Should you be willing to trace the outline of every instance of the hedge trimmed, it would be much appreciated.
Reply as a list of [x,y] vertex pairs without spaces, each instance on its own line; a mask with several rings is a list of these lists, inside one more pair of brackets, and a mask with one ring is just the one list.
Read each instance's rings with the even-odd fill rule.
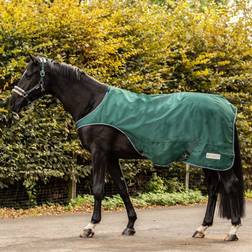
[[[146,0],[132,1],[95,0],[91,1],[56,0],[52,1],[32,0],[0,0],[0,125],[0,187],[21,179],[29,189],[39,179],[47,180],[52,176],[69,178],[69,176],[84,177],[90,173],[90,155],[80,148],[72,120],[63,110],[62,106],[53,98],[47,96],[23,112],[21,119],[12,125],[8,125],[7,100],[11,89],[20,77],[25,67],[27,53],[41,55],[78,66],[94,77],[109,84],[137,92],[152,93],[167,93],[179,91],[196,91],[222,94],[239,107],[238,124],[241,141],[244,167],[249,171],[252,161],[252,68],[252,47],[251,34],[252,24],[251,11],[245,0],[232,6],[212,1],[188,1],[184,0],[174,1],[150,1]],[[136,175],[153,169],[150,163],[145,161],[122,162],[128,178],[132,183],[136,183]]]

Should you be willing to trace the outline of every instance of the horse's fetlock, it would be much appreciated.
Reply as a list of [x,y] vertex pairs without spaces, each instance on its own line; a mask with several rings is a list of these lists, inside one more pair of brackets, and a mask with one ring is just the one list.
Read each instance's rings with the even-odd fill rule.
[[99,224],[101,221],[101,217],[97,218],[92,218],[91,223],[94,224]]
[[129,215],[129,218],[130,220],[135,222],[137,219],[137,215],[135,214],[131,215]]
[[207,227],[207,228],[213,225],[213,220],[209,221],[208,220],[204,220],[202,224],[202,226]]

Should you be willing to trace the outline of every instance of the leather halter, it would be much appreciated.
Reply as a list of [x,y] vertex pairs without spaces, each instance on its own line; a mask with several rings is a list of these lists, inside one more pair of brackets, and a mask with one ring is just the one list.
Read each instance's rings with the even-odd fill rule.
[[40,89],[42,93],[43,92],[45,91],[44,83],[45,83],[44,79],[45,75],[45,67],[46,59],[44,58],[39,58],[40,64],[40,78],[39,82],[35,86],[30,89],[26,91],[18,86],[14,86],[14,89],[13,87],[12,92],[16,93],[21,96],[25,98],[28,102],[29,103],[31,102],[30,99],[29,95],[34,91]]

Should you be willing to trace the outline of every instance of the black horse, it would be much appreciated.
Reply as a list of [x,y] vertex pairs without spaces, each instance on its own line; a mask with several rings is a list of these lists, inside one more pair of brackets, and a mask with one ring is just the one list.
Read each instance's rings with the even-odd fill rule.
[[[95,109],[102,100],[107,91],[107,86],[98,82],[77,68],[64,64],[60,64],[45,58],[31,56],[31,60],[28,65],[18,85],[14,87],[12,95],[10,99],[10,106],[11,110],[17,113],[24,107],[33,101],[41,97],[45,94],[50,94],[58,98],[62,103],[66,111],[70,112],[75,122]],[[124,134],[114,128],[104,125],[97,125],[83,127],[78,130],[79,137],[82,145],[85,149],[89,150],[92,155],[93,181],[94,207],[92,218],[90,223],[85,227],[81,237],[93,237],[95,225],[101,221],[101,204],[104,194],[105,172],[109,172],[114,181],[117,185],[127,211],[128,217],[128,223],[122,234],[125,235],[132,235],[135,233],[134,224],[137,218],[136,213],[130,199],[125,181],[119,165],[119,159],[143,159],[143,157],[137,152]],[[225,239],[229,241],[238,240],[236,233],[238,228],[241,224],[241,218],[244,214],[244,193],[243,178],[239,146],[237,133],[235,130],[235,160],[231,169],[222,172],[204,169],[208,191],[208,201],[205,216],[202,224],[193,235],[193,237],[202,238],[205,236],[205,230],[213,224],[214,213],[218,194],[220,195],[220,216],[231,220],[232,226],[228,234]]]

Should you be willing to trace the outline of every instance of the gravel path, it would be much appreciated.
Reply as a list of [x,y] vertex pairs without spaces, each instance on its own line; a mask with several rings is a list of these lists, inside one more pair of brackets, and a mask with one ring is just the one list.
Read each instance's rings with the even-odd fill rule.
[[0,220],[0,251],[13,252],[34,252],[38,251],[59,252],[81,251],[90,252],[118,251],[122,252],[153,251],[151,252],[172,251],[223,251],[252,251],[252,202],[247,202],[247,216],[243,221],[243,225],[240,229],[238,234],[240,239],[238,242],[224,242],[223,239],[228,231],[230,226],[228,221],[216,217],[214,226],[207,231],[206,239],[194,239],[190,237],[201,222],[205,211],[205,206],[201,205],[185,207],[173,207],[159,208],[144,210],[137,210],[138,218],[136,225],[136,235],[132,237],[122,237],[121,233],[127,223],[126,212],[109,212],[103,213],[103,220],[96,228],[96,233],[93,239],[82,239],[78,237],[82,227],[88,223],[90,218],[90,214],[68,214],[57,216],[30,217],[15,219],[4,219]]

